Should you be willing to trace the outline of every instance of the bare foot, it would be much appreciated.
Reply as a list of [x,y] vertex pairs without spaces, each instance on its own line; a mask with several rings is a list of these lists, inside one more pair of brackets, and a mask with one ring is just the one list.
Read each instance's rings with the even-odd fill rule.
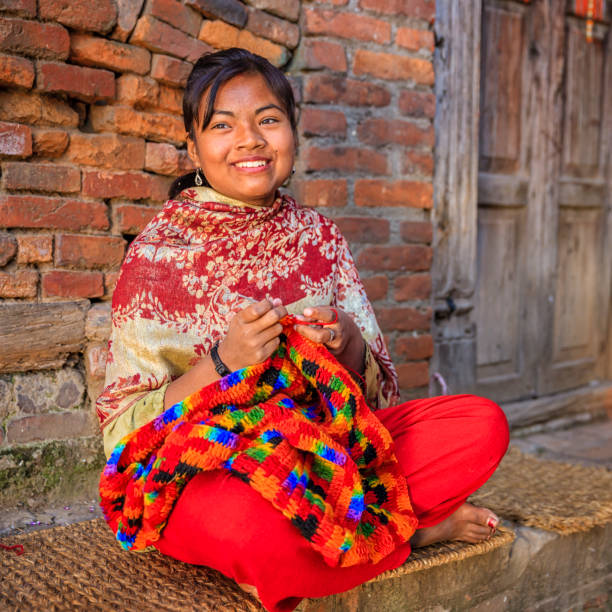
[[475,506],[466,502],[461,506],[450,516],[440,523],[434,526],[417,530],[411,539],[412,546],[416,548],[442,541],[463,541],[471,543],[476,543],[487,539],[494,534],[499,521],[498,517],[491,511],[485,508]]

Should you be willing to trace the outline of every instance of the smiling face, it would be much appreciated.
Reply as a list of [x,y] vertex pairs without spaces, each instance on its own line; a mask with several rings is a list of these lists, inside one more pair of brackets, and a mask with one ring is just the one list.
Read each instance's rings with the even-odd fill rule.
[[194,125],[195,139],[188,138],[188,153],[193,162],[201,168],[211,187],[221,194],[250,204],[268,206],[272,205],[276,191],[291,173],[294,161],[295,143],[290,121],[280,103],[261,75],[248,73],[236,76],[219,87],[216,97],[211,121],[202,129],[202,118],[206,104],[206,94],[202,101],[199,125]]

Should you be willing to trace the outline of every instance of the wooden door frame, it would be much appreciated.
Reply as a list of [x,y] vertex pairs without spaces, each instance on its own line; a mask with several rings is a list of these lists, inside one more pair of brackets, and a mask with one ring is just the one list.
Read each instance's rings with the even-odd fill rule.
[[[432,362],[432,371],[443,373],[451,392],[469,392],[475,389],[476,342],[474,312],[474,294],[476,286],[479,137],[482,2],[457,2],[453,0],[436,0],[436,50],[435,55],[436,91],[434,202],[434,259],[432,273],[433,288],[435,353]],[[543,302],[528,322],[530,333],[542,333],[541,318],[550,316],[549,309]],[[612,330],[608,330],[611,337],[607,347],[607,378],[612,378]],[[591,412],[604,409],[600,401],[588,405]],[[549,258],[539,263],[548,269],[556,263]],[[550,419],[550,411],[542,407],[542,415]],[[538,406],[547,404],[545,398],[538,398]],[[539,150],[539,155],[547,156],[546,150]],[[550,48],[547,52],[554,53],[559,50]],[[543,222],[542,216],[534,222]],[[552,115],[548,121],[556,121]]]

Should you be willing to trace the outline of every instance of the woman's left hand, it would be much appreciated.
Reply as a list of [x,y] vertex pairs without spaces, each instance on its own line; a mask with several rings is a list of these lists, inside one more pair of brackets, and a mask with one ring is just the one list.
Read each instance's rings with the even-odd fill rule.
[[[295,329],[301,334],[314,342],[325,345],[331,353],[335,355],[342,364],[358,373],[362,373],[364,368],[364,355],[365,347],[361,332],[351,317],[340,309],[327,306],[305,307],[303,315],[304,324],[296,324]],[[328,325],[308,325],[315,322],[325,323]]]

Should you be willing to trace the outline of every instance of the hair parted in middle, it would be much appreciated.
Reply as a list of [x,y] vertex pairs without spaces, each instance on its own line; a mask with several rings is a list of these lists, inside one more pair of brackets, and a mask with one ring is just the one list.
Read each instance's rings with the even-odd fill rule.
[[[196,129],[204,130],[210,122],[214,111],[214,105],[219,88],[234,77],[244,74],[261,74],[271,91],[275,95],[288,118],[297,144],[297,128],[296,105],[291,85],[282,71],[270,63],[267,59],[240,48],[231,48],[217,52],[204,54],[196,61],[188,78],[183,98],[183,120],[189,138],[194,139]],[[182,190],[195,185],[195,172],[191,172],[176,179],[172,184],[169,191],[169,198],[173,199]],[[206,94],[206,106],[201,116],[202,100]]]

